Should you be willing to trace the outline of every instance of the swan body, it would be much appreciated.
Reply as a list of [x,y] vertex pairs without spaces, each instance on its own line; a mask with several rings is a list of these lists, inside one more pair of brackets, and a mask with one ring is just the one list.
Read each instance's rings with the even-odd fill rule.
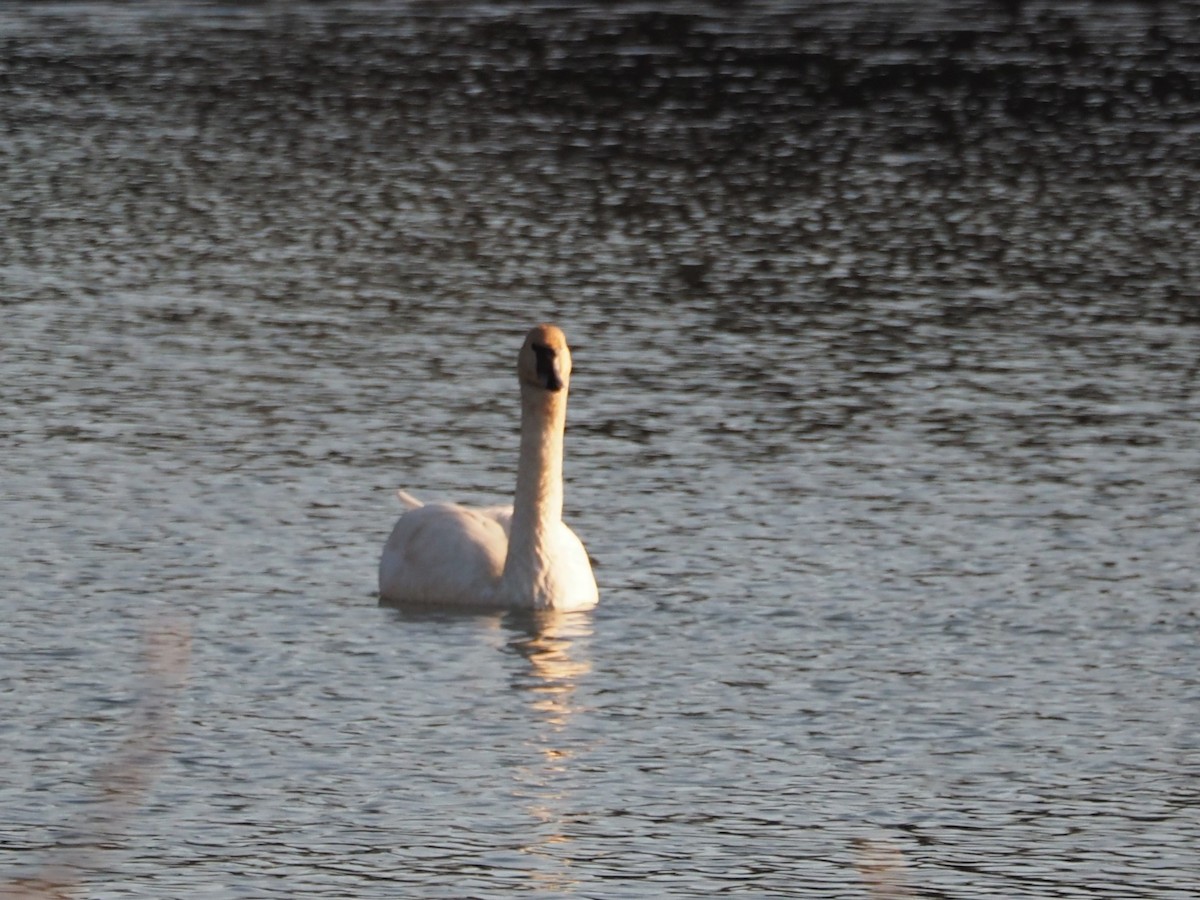
[[379,567],[380,602],[385,604],[469,608],[581,610],[597,604],[598,591],[586,550],[574,532],[562,521],[563,492],[562,463],[566,407],[571,361],[564,334],[554,325],[539,325],[529,332],[519,354],[517,367],[522,399],[520,454],[514,505],[477,508],[448,503],[425,504],[402,490],[396,494],[408,510],[397,522],[385,545]]

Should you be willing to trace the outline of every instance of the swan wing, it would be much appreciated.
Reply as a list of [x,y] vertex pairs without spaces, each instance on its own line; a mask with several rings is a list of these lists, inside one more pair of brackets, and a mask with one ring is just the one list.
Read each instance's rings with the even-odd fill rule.
[[422,507],[424,503],[404,490],[401,489],[396,491],[396,496],[402,504],[409,509],[414,509]]
[[491,607],[500,605],[496,589],[503,571],[508,542],[507,530],[490,510],[478,510],[454,504],[434,503],[411,509],[398,520],[385,546],[379,568],[379,586],[381,602],[402,605],[427,605],[469,607]]
[[496,506],[476,509],[479,514],[493,520],[503,529],[506,537],[510,534],[513,508],[510,504],[506,506]]

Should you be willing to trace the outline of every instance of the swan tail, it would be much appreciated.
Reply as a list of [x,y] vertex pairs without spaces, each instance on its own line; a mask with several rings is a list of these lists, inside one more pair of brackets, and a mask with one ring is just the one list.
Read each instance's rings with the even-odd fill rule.
[[403,490],[396,490],[396,496],[404,506],[410,509],[415,509],[424,506],[424,503]]

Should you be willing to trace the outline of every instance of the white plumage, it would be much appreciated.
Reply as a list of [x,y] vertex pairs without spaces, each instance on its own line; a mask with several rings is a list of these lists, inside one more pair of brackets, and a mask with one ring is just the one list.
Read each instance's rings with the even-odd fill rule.
[[575,610],[591,608],[598,602],[598,591],[587,554],[579,538],[562,521],[563,491],[563,440],[571,360],[563,331],[552,325],[539,325],[529,332],[519,354],[517,370],[522,402],[520,455],[513,507],[472,508],[448,503],[425,504],[401,490],[397,497],[410,509],[397,522],[383,550],[379,571],[380,599],[384,604],[474,608],[510,608]]

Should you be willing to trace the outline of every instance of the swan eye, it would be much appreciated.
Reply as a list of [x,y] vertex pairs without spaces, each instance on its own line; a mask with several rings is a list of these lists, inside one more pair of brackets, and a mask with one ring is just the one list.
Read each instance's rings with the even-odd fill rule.
[[555,351],[549,347],[535,343],[531,345],[536,358],[536,371],[539,382],[548,390],[557,391],[563,387],[557,364]]

